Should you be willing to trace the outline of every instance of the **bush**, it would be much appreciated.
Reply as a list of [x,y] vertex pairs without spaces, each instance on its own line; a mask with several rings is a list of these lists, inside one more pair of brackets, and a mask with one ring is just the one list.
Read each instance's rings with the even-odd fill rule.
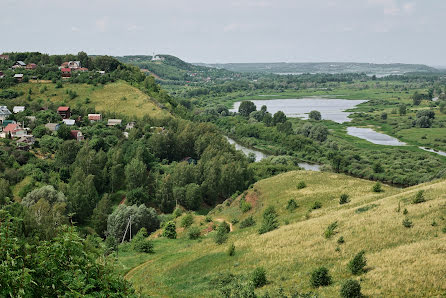
[[252,274],[252,282],[253,284],[256,288],[264,286],[267,282],[266,273],[265,269],[263,267],[259,267],[255,269]]
[[413,201],[414,204],[417,204],[422,203],[426,201],[424,195],[424,190],[419,190],[421,191],[418,191]]
[[214,239],[215,243],[219,244],[223,244],[227,240],[230,229],[229,225],[225,222],[222,222],[217,228],[217,232],[215,235]]
[[261,234],[271,231],[278,228],[279,224],[277,218],[278,217],[274,207],[270,206],[264,211],[262,224],[258,232]]
[[177,235],[176,230],[176,226],[174,221],[168,221],[165,226],[163,231],[162,236],[171,239],[176,239]]
[[235,254],[235,246],[232,242],[228,247],[228,248],[227,252],[228,256],[234,256]]
[[322,208],[322,203],[318,202],[320,201],[315,201],[311,208],[313,210],[314,210]]
[[145,228],[141,228],[132,240],[131,243],[135,251],[145,253],[152,253],[154,252],[153,247],[153,243],[148,238],[147,240],[148,235],[147,231]]
[[251,211],[251,204],[245,201],[246,200],[241,200],[240,203],[240,208],[243,213],[245,213],[249,211],[250,209]]
[[310,111],[309,115],[309,119],[316,120],[318,121],[322,119],[321,114],[319,111],[313,110],[314,111]]
[[337,241],[338,244],[342,244],[345,243],[344,237],[342,236],[340,236]]
[[212,217],[209,215],[208,214],[205,218],[205,222],[212,222]]
[[335,231],[338,225],[337,221],[336,220],[335,222],[331,223],[326,229],[324,233],[324,237],[328,239],[331,238],[335,233],[336,235],[336,231]]
[[190,227],[193,223],[194,219],[193,215],[190,213],[188,213],[182,217],[181,221],[180,226],[186,228]]
[[339,203],[342,205],[343,204],[345,204],[349,202],[349,195],[347,194],[341,194]]
[[316,270],[312,272],[310,280],[312,287],[317,288],[323,286],[327,286],[331,284],[332,283],[332,279],[330,275],[329,274],[328,269],[322,266],[322,267],[317,268]]
[[382,192],[382,186],[380,182],[378,182],[375,184],[374,185],[372,189],[372,191],[377,193]]
[[298,208],[298,205],[294,199],[290,199],[287,204],[287,205],[286,209],[291,212]]
[[300,181],[297,185],[297,189],[302,189],[306,187],[306,183],[304,181]]
[[255,225],[255,221],[252,216],[250,216],[240,222],[240,228],[244,228],[249,227]]
[[402,222],[403,226],[407,228],[409,228],[413,227],[413,225],[412,221],[408,218],[406,217]]
[[177,206],[173,212],[173,216],[176,218],[177,218],[182,215],[182,209],[178,207]]
[[351,298],[362,297],[361,291],[361,287],[359,282],[355,280],[350,280],[352,279],[348,280],[342,285],[340,292],[340,296],[343,298]]
[[367,261],[365,257],[364,258],[365,251],[361,251],[348,263],[348,267],[352,274],[357,275],[358,275],[364,272],[364,269],[367,264]]
[[199,238],[201,234],[201,232],[199,228],[199,227],[194,226],[190,228],[188,232],[188,238],[192,240],[195,240]]

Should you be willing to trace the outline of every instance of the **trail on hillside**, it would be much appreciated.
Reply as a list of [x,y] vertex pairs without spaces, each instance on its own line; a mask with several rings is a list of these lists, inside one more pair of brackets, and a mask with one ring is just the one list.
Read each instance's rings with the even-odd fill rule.
[[233,226],[232,223],[226,221],[225,219],[221,218],[215,218],[215,221],[219,222],[222,223],[220,222],[225,222],[229,224],[230,228],[230,232],[234,231],[233,230]]
[[130,279],[132,274],[136,271],[140,269],[142,267],[143,267],[149,263],[153,262],[154,260],[152,259],[150,260],[149,260],[145,262],[144,262],[128,271],[124,276],[125,279],[128,280]]

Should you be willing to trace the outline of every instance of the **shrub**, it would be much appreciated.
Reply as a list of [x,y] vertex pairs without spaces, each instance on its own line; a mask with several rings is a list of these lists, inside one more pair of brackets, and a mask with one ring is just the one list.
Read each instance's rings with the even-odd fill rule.
[[240,222],[239,221],[239,220],[235,218],[231,220],[231,222],[234,226],[235,225]]
[[314,202],[311,208],[313,210],[319,209],[322,208],[322,203],[318,201]]
[[241,200],[240,203],[240,208],[243,213],[245,213],[249,211],[250,209],[251,211],[251,204],[245,201],[246,200]]
[[338,225],[337,221],[336,220],[335,222],[331,223],[326,229],[324,233],[324,237],[328,239],[331,238],[335,233],[336,235],[336,231],[335,231]]
[[329,274],[328,269],[322,266],[313,271],[311,275],[310,282],[312,286],[312,287],[317,288],[323,286],[327,286],[331,284],[332,283],[332,279],[330,275]]
[[442,232],[445,233],[446,233],[446,226],[442,228]]
[[255,225],[255,221],[252,216],[250,216],[240,222],[240,228],[244,228],[249,227]]
[[190,227],[193,223],[194,219],[193,215],[190,213],[188,213],[182,217],[181,221],[180,226],[186,228]]
[[270,206],[264,211],[262,224],[258,232],[261,234],[271,231],[278,228],[279,224],[277,218],[277,214],[274,208],[275,207]]
[[408,210],[406,208],[403,210],[403,214],[406,215],[408,214]]
[[351,298],[362,297],[361,291],[361,287],[359,282],[358,281],[349,279],[342,285],[340,292],[340,296],[343,298]]
[[297,189],[302,189],[306,187],[306,183],[304,181],[300,181],[297,185]]
[[343,204],[345,204],[349,202],[349,195],[344,193],[345,194],[341,194],[339,203],[342,205]]
[[313,110],[314,111],[310,111],[309,115],[309,119],[316,120],[317,120],[317,121],[322,119],[321,114],[319,111]]
[[287,205],[286,209],[291,212],[298,208],[298,205],[294,199],[290,199],[287,204]]
[[176,218],[179,218],[177,217],[181,216],[182,212],[182,209],[178,207],[177,206],[173,212],[173,216]]
[[176,226],[174,221],[168,221],[165,226],[163,231],[162,236],[171,239],[176,239],[177,235],[176,230]]
[[201,232],[199,228],[199,227],[194,226],[190,228],[188,232],[188,238],[192,240],[195,240],[199,238],[201,234]]
[[147,239],[148,235],[147,231],[145,228],[141,228],[132,240],[131,243],[135,251],[145,253],[154,253],[153,244],[151,240]]
[[264,286],[267,282],[266,273],[265,269],[262,267],[258,267],[253,271],[252,276],[252,282],[253,284],[256,288]]
[[348,269],[353,273],[351,274],[358,275],[364,272],[364,269],[367,264],[367,261],[364,255],[365,253],[365,251],[361,251],[356,255],[354,257],[348,264]]
[[412,221],[408,218],[406,217],[402,222],[403,226],[407,228],[411,228],[413,225]]
[[421,191],[418,191],[413,201],[414,204],[417,204],[422,203],[426,201],[424,195],[424,190],[419,190]]
[[342,244],[345,243],[344,237],[342,236],[340,236],[337,241],[338,244]]
[[234,256],[235,254],[235,246],[232,242],[228,247],[228,248],[227,252],[228,256]]
[[227,240],[229,231],[229,226],[226,222],[222,222],[217,228],[217,232],[215,235],[214,239],[215,243],[219,244],[223,244]]
[[205,222],[212,222],[212,217],[209,215],[208,214],[205,218]]
[[378,182],[372,187],[372,191],[377,193],[382,192],[382,186],[380,182]]

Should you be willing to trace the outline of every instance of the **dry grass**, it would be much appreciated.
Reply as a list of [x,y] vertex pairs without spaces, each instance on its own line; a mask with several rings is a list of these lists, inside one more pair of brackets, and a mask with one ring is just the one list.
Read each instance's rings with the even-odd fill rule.
[[[212,216],[229,219],[254,215],[258,226],[241,230],[236,226],[228,240],[236,245],[236,257],[229,257],[225,255],[226,245],[218,246],[212,241],[211,234],[200,242],[187,240],[182,237],[174,241],[163,239],[155,240],[156,253],[147,264],[132,272],[130,279],[142,293],[158,296],[211,296],[218,293],[208,282],[220,272],[231,272],[239,274],[247,274],[257,266],[265,266],[270,283],[258,291],[258,295],[282,286],[287,294],[293,289],[303,292],[313,291],[324,297],[338,296],[341,283],[348,278],[360,279],[351,275],[347,268],[348,261],[361,250],[365,250],[368,261],[367,272],[360,277],[364,294],[372,297],[379,296],[405,297],[412,296],[439,296],[446,293],[446,235],[440,231],[446,224],[446,181],[438,181],[402,190],[386,186],[383,193],[372,193],[373,182],[335,174],[299,171],[284,174],[258,182],[250,192],[255,192],[258,198],[256,206],[245,215],[240,212],[237,200]],[[279,213],[281,228],[259,236],[257,231],[263,209],[272,204]],[[310,288],[309,277],[312,270],[321,265],[328,267],[334,281],[333,285],[315,290]],[[338,222],[337,234],[327,240],[323,235],[325,228],[334,221]],[[427,202],[414,205],[411,201],[419,189],[424,189]],[[289,197],[298,201],[299,207],[291,213],[285,209]],[[339,196],[343,193],[350,194],[351,203],[339,206]],[[322,208],[311,212],[310,217],[306,216],[309,208],[317,200],[322,203]],[[402,221],[406,215],[415,225],[411,228],[403,228]],[[296,186],[299,180],[305,180],[307,187],[298,191]],[[356,209],[375,203],[374,207],[361,213]],[[341,236],[345,238],[345,244],[337,244],[336,240]],[[406,207],[409,214],[402,215]],[[438,226],[430,225],[434,219]],[[291,224],[285,225],[286,220]]]

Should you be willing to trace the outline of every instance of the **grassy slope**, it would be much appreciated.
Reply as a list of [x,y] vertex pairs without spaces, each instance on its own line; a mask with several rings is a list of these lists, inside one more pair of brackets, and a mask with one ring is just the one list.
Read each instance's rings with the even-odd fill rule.
[[[71,106],[78,104],[94,107],[99,112],[107,112],[116,113],[132,117],[141,117],[145,115],[149,115],[155,118],[162,118],[169,115],[168,111],[163,110],[156,105],[155,101],[138,89],[123,81],[107,84],[104,86],[100,85],[96,86],[85,84],[76,84],[64,83],[63,88],[55,89],[55,84],[49,83],[26,83],[20,84],[11,89],[25,92],[23,95],[11,101],[15,104],[26,104],[30,102],[25,99],[29,93],[29,89],[33,90],[31,96],[32,100],[37,100],[41,99],[44,101],[48,100],[57,103],[64,103]],[[74,91],[79,95],[71,100],[66,92],[69,89]],[[42,87],[46,85],[47,91],[41,93]],[[86,98],[91,99],[88,104],[84,103]],[[10,100],[5,100],[5,103],[9,104]],[[122,100],[125,96],[126,100]]]
[[[242,214],[237,200],[229,206],[220,206],[215,209],[214,218],[223,218],[229,221],[235,218],[242,219],[252,214],[256,219],[258,226],[240,230],[236,224],[235,229],[230,235],[228,243],[234,242],[237,254],[232,258],[225,254],[227,245],[218,246],[213,242],[212,233],[198,241],[187,240],[185,234],[181,232],[178,240],[154,239],[156,253],[152,255],[128,254],[121,258],[125,271],[139,263],[147,261],[127,274],[127,278],[133,282],[137,290],[143,293],[158,296],[211,296],[218,293],[209,282],[221,272],[248,274],[257,266],[265,266],[270,284],[256,291],[259,294],[282,286],[287,294],[292,288],[302,292],[313,291],[325,297],[338,295],[340,286],[345,279],[351,278],[360,279],[364,294],[372,296],[430,296],[444,294],[446,287],[444,280],[446,272],[446,235],[440,231],[446,224],[446,181],[437,181],[402,190],[386,186],[385,192],[377,194],[371,191],[372,182],[335,174],[299,171],[283,174],[258,182],[245,198],[254,205],[248,213]],[[262,211],[269,205],[275,206],[280,216],[281,228],[260,236],[257,233]],[[314,290],[310,288],[309,280],[310,272],[320,265],[328,266],[334,280],[333,286]],[[369,271],[360,277],[352,277],[347,268],[348,261],[363,248],[366,252]],[[338,234],[330,239],[324,239],[323,234],[327,226],[334,221],[339,221]],[[409,202],[419,189],[425,189],[428,202],[414,205]],[[286,202],[294,197],[300,206],[292,213],[285,210]],[[415,225],[409,229],[402,226],[404,208]],[[339,206],[339,195],[344,192],[351,195],[351,203]],[[309,208],[316,200],[321,202],[323,207],[306,216]],[[297,191],[296,184],[303,179],[307,184],[307,188]],[[368,211],[357,213],[357,208],[376,204]],[[338,245],[336,240],[342,235],[346,243]],[[439,226],[431,226],[434,219]],[[402,208],[397,212],[400,203]]]

